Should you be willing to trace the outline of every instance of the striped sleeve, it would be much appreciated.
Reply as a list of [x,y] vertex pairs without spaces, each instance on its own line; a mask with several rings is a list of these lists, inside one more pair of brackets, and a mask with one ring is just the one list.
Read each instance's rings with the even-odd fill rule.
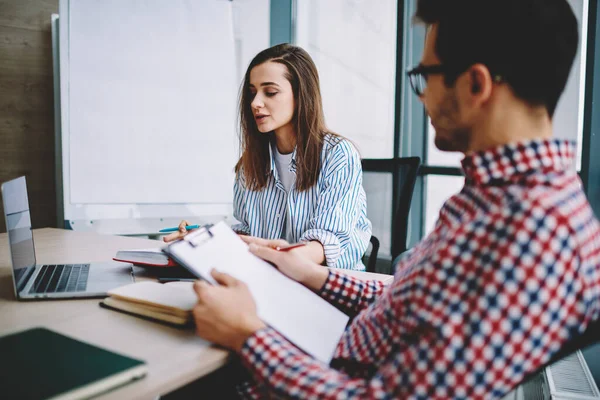
[[355,265],[359,262],[368,244],[357,246],[352,241],[352,233],[358,222],[361,210],[362,180],[362,169],[358,153],[348,141],[341,141],[331,149],[322,167],[322,173],[324,177],[314,216],[310,223],[309,228],[303,234],[299,241],[318,241],[323,245],[326,262],[328,267],[335,267],[341,256],[348,251],[355,253],[346,255],[345,259],[352,260],[350,264]]
[[246,205],[245,198],[244,200],[245,187],[242,181],[243,180],[242,171],[236,174],[234,185],[233,210],[233,216],[240,223],[235,224],[231,227],[235,232],[250,235],[250,229],[248,223],[248,211]]

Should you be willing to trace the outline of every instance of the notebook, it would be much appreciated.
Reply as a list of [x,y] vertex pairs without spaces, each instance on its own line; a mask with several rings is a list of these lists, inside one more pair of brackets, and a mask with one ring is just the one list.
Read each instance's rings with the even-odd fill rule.
[[143,377],[147,372],[147,365],[143,361],[109,351],[83,342],[44,328],[34,328],[0,338],[0,352],[2,361],[0,365],[0,396],[9,399],[41,399],[66,400],[88,398]]
[[197,302],[197,298],[193,290],[193,282],[176,282],[164,284],[150,281],[145,281],[124,286],[108,292],[109,296],[100,302],[100,306],[138,316],[144,318],[154,320],[181,327],[193,325],[192,310]]
[[247,244],[240,239],[237,234],[222,221],[214,226],[201,228],[187,235],[181,240],[173,243],[163,249],[173,259],[198,277],[217,285],[210,273],[213,268],[229,274],[246,283],[256,303],[258,315],[265,323],[271,326],[302,350],[325,363],[329,363],[348,322],[349,317],[306,287],[287,277],[270,264],[249,252]]
[[172,260],[159,248],[152,248],[150,249],[139,249],[119,250],[113,260],[118,261],[132,263],[136,265],[159,267],[172,267],[178,265]]

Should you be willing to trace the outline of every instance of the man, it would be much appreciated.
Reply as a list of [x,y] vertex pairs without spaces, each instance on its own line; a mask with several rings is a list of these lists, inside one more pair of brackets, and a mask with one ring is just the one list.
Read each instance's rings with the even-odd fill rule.
[[443,150],[464,152],[462,165],[466,179],[464,189],[445,203],[434,231],[412,250],[397,266],[394,282],[387,288],[376,282],[363,282],[305,260],[292,252],[282,253],[265,246],[250,246],[255,254],[276,264],[283,273],[307,286],[354,318],[339,343],[332,365],[325,365],[305,354],[257,317],[254,303],[245,285],[229,276],[213,272],[221,286],[195,283],[199,301],[194,311],[198,335],[236,351],[262,391],[275,396],[305,398],[500,398],[548,361],[567,342],[578,337],[600,314],[600,231],[573,167],[575,152],[572,143],[551,139],[553,114],[568,77],[576,51],[578,39],[576,18],[566,0],[419,0],[416,18],[428,27],[422,63],[408,74],[414,89],[430,115],[436,131],[436,145]]

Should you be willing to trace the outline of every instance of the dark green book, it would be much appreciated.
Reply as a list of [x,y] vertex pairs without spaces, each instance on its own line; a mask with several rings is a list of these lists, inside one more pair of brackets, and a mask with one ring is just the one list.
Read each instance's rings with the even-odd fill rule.
[[64,400],[88,398],[144,376],[147,372],[146,364],[142,361],[125,356],[91,345],[44,328],[35,328],[0,338],[0,397],[8,399],[57,399]]

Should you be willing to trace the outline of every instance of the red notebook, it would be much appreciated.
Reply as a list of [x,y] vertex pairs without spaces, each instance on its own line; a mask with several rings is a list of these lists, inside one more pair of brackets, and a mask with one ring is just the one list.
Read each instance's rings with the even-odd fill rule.
[[156,267],[174,267],[179,265],[170,258],[158,248],[154,248],[152,249],[141,249],[119,250],[113,260],[118,261],[132,263],[136,265]]

